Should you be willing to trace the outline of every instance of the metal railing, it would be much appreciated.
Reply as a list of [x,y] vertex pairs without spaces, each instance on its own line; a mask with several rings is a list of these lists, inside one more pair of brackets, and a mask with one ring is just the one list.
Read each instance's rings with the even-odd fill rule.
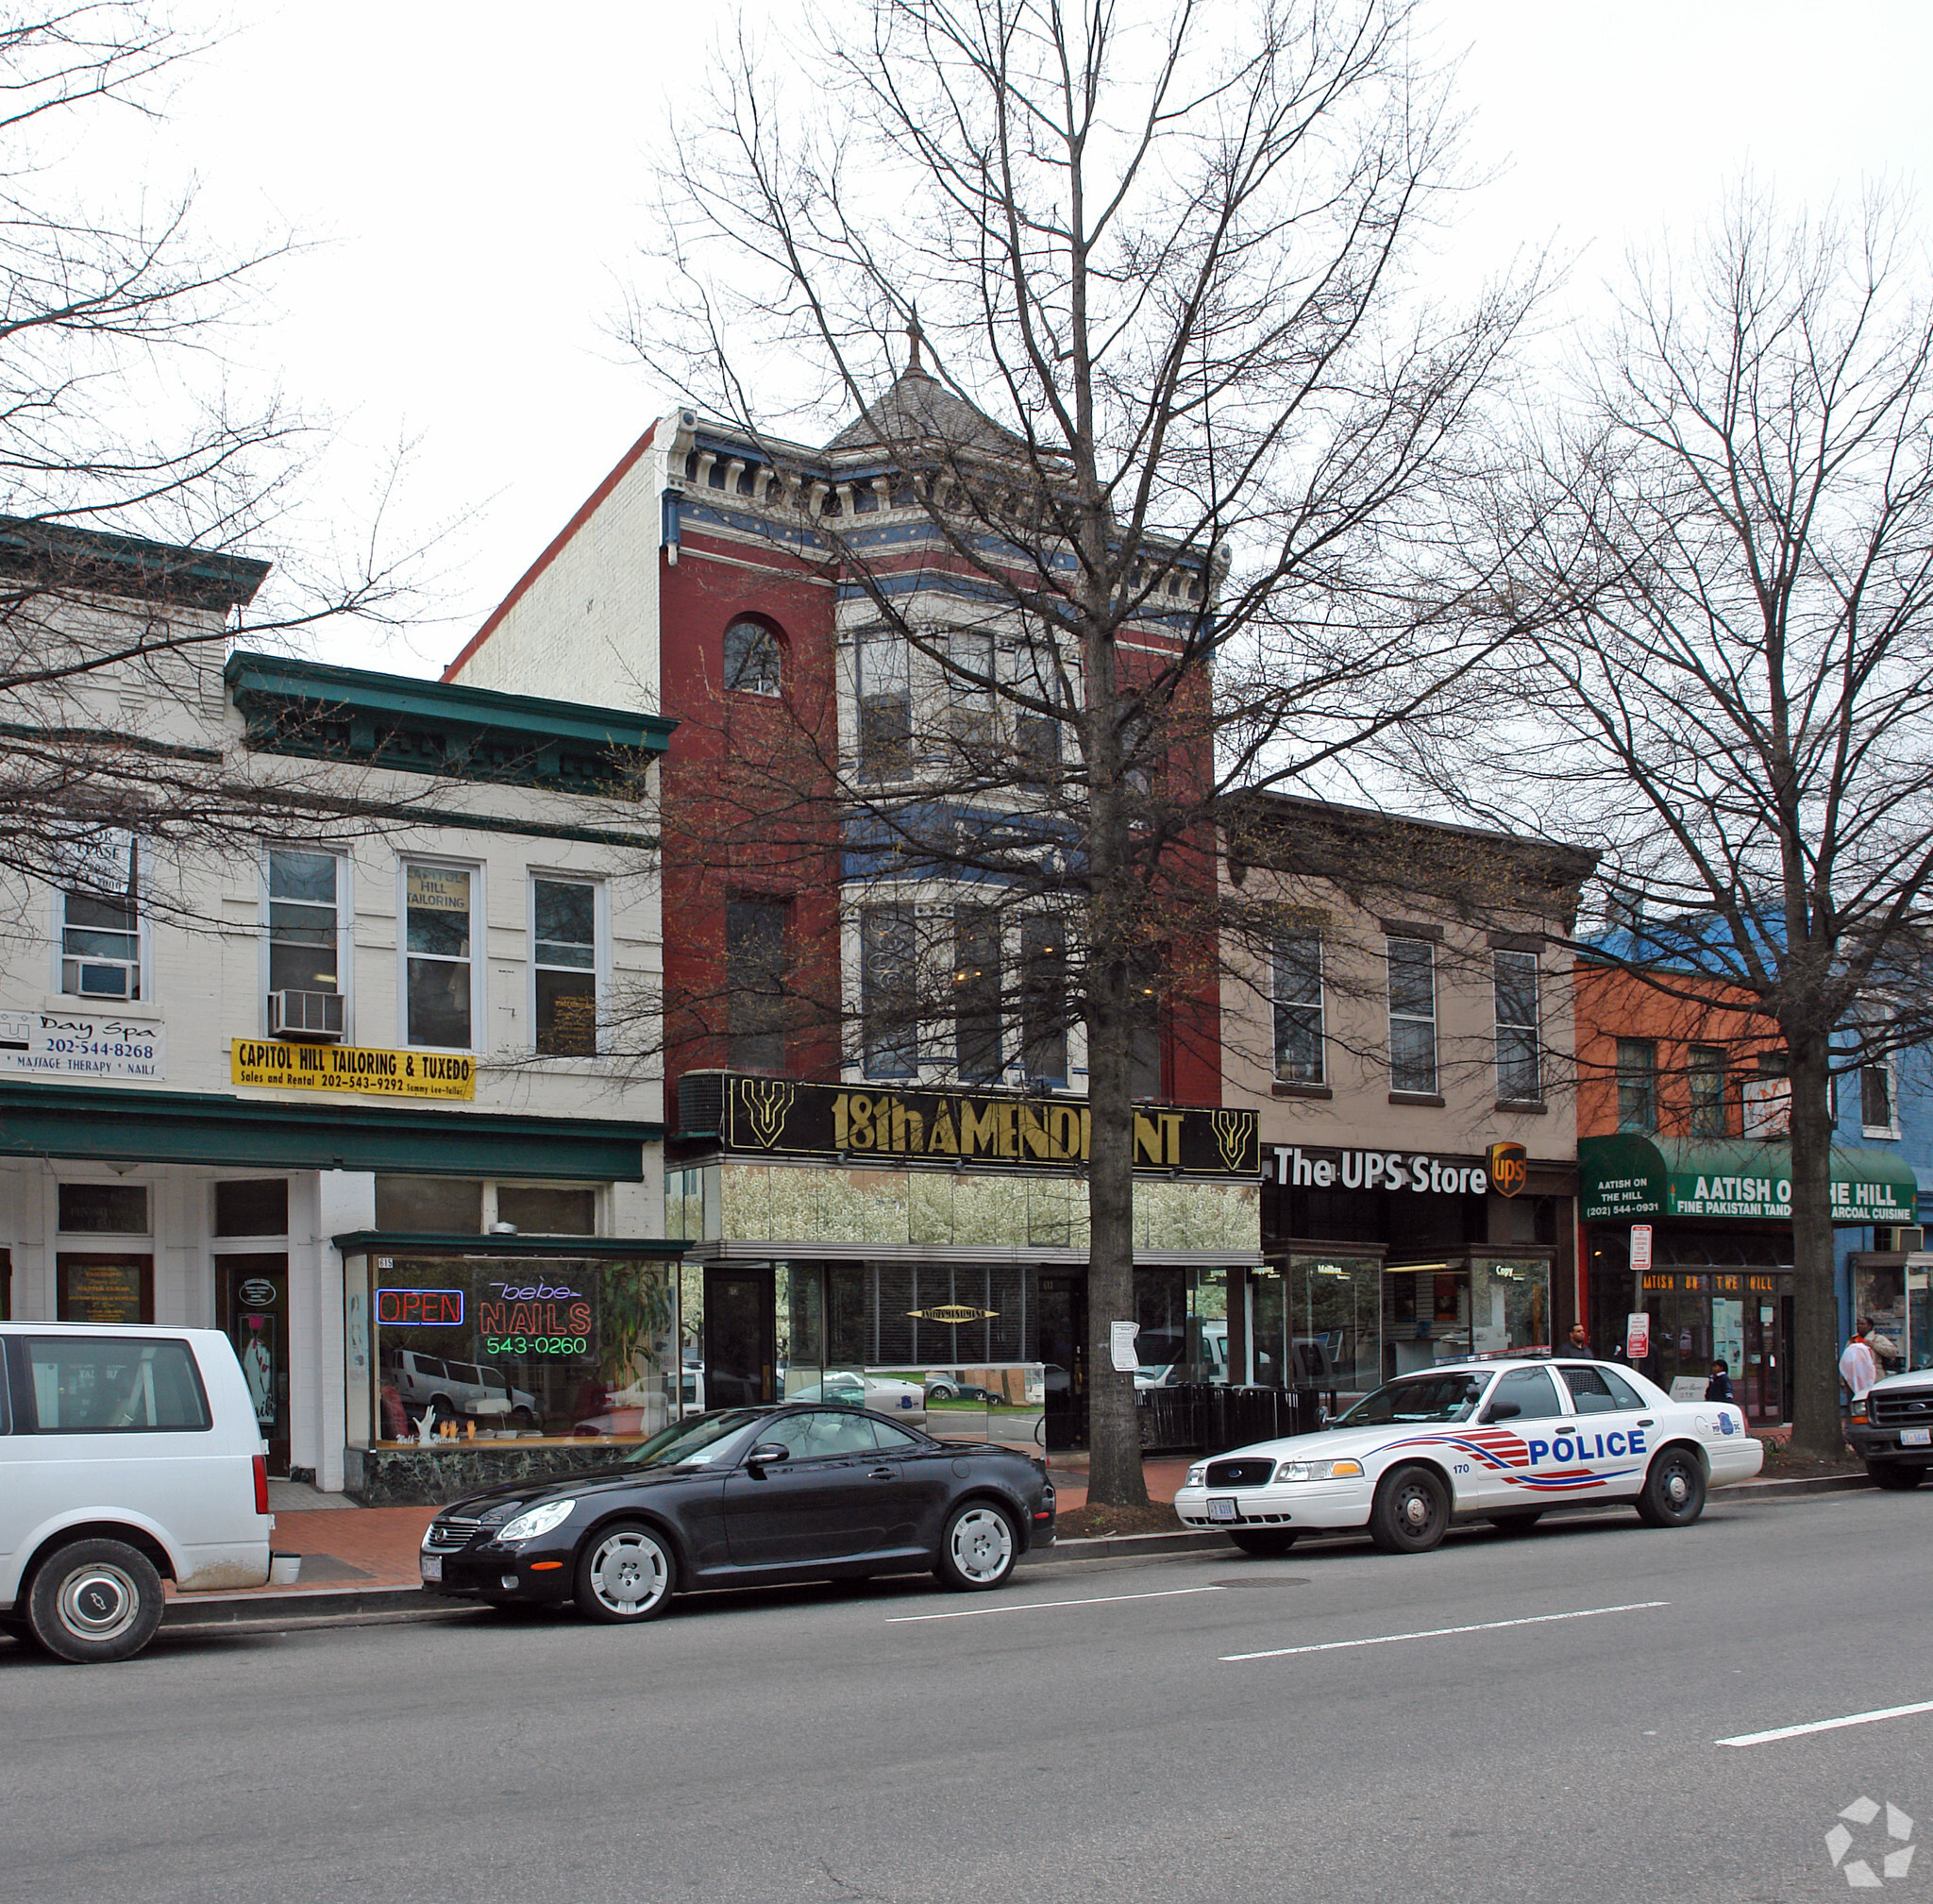
[[1143,1451],[1197,1451],[1213,1454],[1252,1443],[1315,1431],[1325,1419],[1334,1397],[1314,1390],[1195,1383],[1143,1390],[1136,1396]]

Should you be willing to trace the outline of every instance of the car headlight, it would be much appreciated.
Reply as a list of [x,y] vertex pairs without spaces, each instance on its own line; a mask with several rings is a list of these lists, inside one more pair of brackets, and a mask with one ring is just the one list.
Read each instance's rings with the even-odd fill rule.
[[1205,1486],[1207,1463],[1203,1462],[1191,1466],[1187,1471],[1185,1485],[1191,1488]]
[[576,1503],[573,1497],[544,1504],[518,1515],[504,1525],[496,1537],[501,1542],[515,1543],[537,1538],[553,1530],[563,1523],[574,1509]]
[[1319,1460],[1286,1460],[1278,1466],[1274,1477],[1276,1483],[1311,1481],[1336,1478],[1360,1477],[1364,1472],[1360,1461],[1347,1457]]

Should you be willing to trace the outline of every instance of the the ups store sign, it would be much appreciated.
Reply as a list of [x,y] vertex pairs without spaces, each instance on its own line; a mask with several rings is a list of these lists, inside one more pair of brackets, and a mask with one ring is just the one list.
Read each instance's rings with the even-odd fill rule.
[[[714,1137],[731,1152],[771,1155],[966,1162],[1074,1170],[1092,1156],[1090,1108],[1082,1100],[948,1090],[931,1091],[809,1084],[720,1072],[688,1073],[680,1084],[680,1138]],[[1254,1111],[1139,1104],[1134,1115],[1133,1161],[1136,1170],[1255,1180],[1260,1172],[1258,1120]]]

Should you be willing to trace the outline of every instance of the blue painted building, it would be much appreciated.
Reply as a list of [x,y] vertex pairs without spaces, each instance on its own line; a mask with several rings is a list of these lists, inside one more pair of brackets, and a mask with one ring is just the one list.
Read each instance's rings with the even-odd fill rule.
[[[1870,1316],[1876,1324],[1876,1346],[1888,1370],[1933,1365],[1933,1297],[1927,1269],[1908,1262],[1923,1239],[1902,1226],[1879,1225],[1834,1230],[1841,1340],[1848,1340],[1857,1315]],[[1906,1050],[1880,1063],[1852,1070],[1837,1079],[1838,1142],[1891,1152],[1912,1170],[1918,1188],[1916,1217],[1923,1226],[1933,1214],[1933,1051],[1924,1046]]]

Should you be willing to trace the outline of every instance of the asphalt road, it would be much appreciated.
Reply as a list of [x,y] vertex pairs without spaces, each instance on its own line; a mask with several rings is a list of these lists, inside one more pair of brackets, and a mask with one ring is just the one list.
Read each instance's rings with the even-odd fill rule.
[[[1848,1896],[1844,1866],[1915,1844],[1915,1864],[1880,1896],[1933,1894],[1933,1710],[1740,1747],[1720,1740],[1933,1698],[1933,1491],[1717,1506],[1691,1530],[1649,1531],[1630,1517],[1546,1525],[1526,1540],[1461,1532],[1421,1559],[1330,1542],[1272,1562],[1230,1556],[1028,1574],[998,1596],[952,1596],[923,1579],[686,1601],[646,1630],[595,1628],[563,1615],[160,1641],[127,1666],[72,1669],[0,1641],[0,1896],[42,1900],[479,1900],[479,1904],[803,1900],[1796,1900]],[[1825,1841],[1841,1811],[1863,1796],[1882,1808],[1834,1870]]]

